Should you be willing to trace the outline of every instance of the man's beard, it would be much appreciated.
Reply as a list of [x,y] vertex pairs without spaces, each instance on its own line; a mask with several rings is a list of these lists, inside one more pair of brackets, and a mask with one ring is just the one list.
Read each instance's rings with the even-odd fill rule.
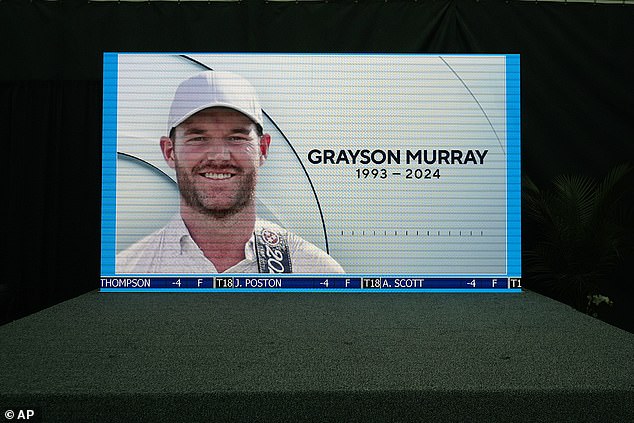
[[[203,170],[210,171],[209,167],[201,166],[197,166],[190,172],[178,166],[178,162],[176,162],[176,171],[178,184],[181,197],[188,206],[200,213],[218,219],[222,219],[234,215],[253,203],[257,179],[256,172],[243,173],[242,169],[231,167],[232,171],[236,173],[234,177],[241,177],[240,182],[232,195],[232,201],[226,205],[213,205],[214,199],[209,196],[201,189],[197,188],[194,179],[195,175],[199,174]],[[217,172],[223,174],[222,170],[228,170],[227,166]]]

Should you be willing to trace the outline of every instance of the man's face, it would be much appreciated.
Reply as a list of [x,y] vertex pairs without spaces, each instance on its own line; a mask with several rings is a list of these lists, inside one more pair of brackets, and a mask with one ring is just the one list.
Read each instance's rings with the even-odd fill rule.
[[186,205],[198,212],[218,218],[230,216],[253,204],[258,170],[266,158],[270,141],[269,135],[257,136],[256,125],[246,116],[234,110],[225,108],[210,108],[196,113],[175,128],[172,139],[165,137],[161,138],[161,146],[165,160],[176,172],[181,197]]

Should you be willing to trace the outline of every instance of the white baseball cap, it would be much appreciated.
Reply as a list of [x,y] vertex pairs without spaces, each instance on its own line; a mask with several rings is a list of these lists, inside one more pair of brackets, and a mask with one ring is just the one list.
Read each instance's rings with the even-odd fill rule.
[[168,133],[174,128],[191,116],[202,110],[213,107],[224,107],[233,109],[245,115],[262,127],[263,123],[262,112],[254,87],[244,78],[234,73],[219,71],[204,71],[185,80],[177,88],[170,110],[168,125]]

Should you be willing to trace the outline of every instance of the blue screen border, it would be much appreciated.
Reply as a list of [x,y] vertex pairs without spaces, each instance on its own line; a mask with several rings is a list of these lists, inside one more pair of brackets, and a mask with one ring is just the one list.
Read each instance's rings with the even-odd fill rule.
[[[105,52],[103,58],[103,86],[102,173],[101,248],[101,275],[115,275],[116,241],[116,197],[117,145],[118,60],[120,54],[141,54],[139,53],[119,53]],[[507,274],[503,277],[521,277],[521,149],[520,54],[504,55],[506,64],[506,88],[507,194]],[[450,54],[443,56],[454,56]],[[445,275],[450,277],[455,275]]]

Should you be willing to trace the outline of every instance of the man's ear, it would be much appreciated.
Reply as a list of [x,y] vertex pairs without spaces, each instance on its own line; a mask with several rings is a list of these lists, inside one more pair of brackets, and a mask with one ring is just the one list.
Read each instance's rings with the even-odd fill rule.
[[174,154],[174,144],[171,138],[163,136],[160,140],[160,146],[165,160],[171,169],[175,167]]
[[267,133],[260,137],[260,165],[262,165],[268,156],[268,153],[270,145],[271,139],[270,135]]

